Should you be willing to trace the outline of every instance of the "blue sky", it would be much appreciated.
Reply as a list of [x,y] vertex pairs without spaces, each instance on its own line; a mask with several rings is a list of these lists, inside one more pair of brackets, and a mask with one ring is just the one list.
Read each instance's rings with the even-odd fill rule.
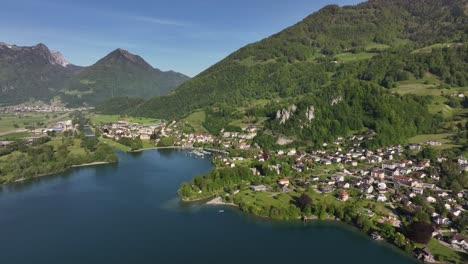
[[123,48],[141,56],[153,66],[163,70],[176,70],[192,77],[246,44],[260,40],[298,22],[311,13],[328,4],[336,3],[340,5],[355,4],[362,1],[352,0],[172,0],[168,1],[154,0],[136,0],[132,1],[112,0],[4,0],[0,12],[0,42],[21,45],[34,45],[41,42],[47,45],[52,49],[60,51],[71,63],[83,66],[90,65],[116,48]]

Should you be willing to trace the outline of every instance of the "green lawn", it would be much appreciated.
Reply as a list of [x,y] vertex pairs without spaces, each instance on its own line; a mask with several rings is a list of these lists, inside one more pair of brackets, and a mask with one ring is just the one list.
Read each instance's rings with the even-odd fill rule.
[[250,205],[261,208],[264,207],[269,207],[273,206],[277,208],[281,208],[285,209],[289,208],[290,204],[293,199],[293,196],[297,196],[297,193],[293,192],[277,194],[275,194],[268,192],[254,192],[250,190],[242,191],[232,197],[242,200],[241,201],[245,204]]
[[[81,147],[81,140],[79,139],[73,139],[73,145],[68,147],[68,151],[69,150],[71,154],[80,155],[86,155],[86,153],[85,149]],[[49,145],[53,145],[56,150],[61,144],[62,146],[62,139],[58,137],[56,138],[54,138],[50,141],[45,144]]]
[[115,123],[121,118],[125,119],[126,121],[131,123],[148,124],[158,124],[162,121],[161,120],[152,118],[136,117],[132,117],[128,116],[122,117],[119,115],[108,115],[96,114],[92,114],[90,117],[92,123],[94,124],[111,123]]
[[451,133],[441,133],[439,134],[435,134],[419,135],[408,139],[408,142],[411,143],[421,144],[426,142],[429,141],[437,141],[442,143],[442,146],[438,146],[434,148],[439,149],[446,149],[456,147],[458,146],[454,144],[453,145],[451,137],[455,134]]
[[143,145],[143,149],[154,148],[155,146],[156,145],[149,140],[142,140]]
[[368,44],[365,48],[366,51],[377,50],[381,51],[389,48],[390,46],[388,45],[376,43],[370,43],[372,44]]
[[131,148],[114,141],[112,139],[106,138],[102,138],[102,136],[99,140],[104,143],[108,144],[109,145],[125,152],[127,152],[131,151]]
[[343,53],[335,55],[336,59],[339,61],[347,62],[359,60],[364,60],[369,59],[378,54],[376,53],[369,53],[365,52],[357,53],[352,53],[346,52],[348,53]]
[[418,79],[413,79],[405,81],[399,82],[397,87],[390,90],[400,94],[413,94],[422,96],[426,95],[430,95],[434,97],[433,101],[429,106],[429,112],[433,114],[440,113],[446,118],[454,116],[458,112],[447,105],[446,106],[447,98],[443,97],[444,94],[453,94],[457,92],[461,92],[468,96],[468,87],[460,87],[448,89],[441,89],[436,86],[442,83],[442,82],[432,75],[428,74],[424,78]]
[[0,136],[0,140],[8,140],[12,141],[18,139],[29,137],[33,136],[32,135],[32,133],[28,132],[12,132],[14,133],[9,133],[2,136]]
[[180,123],[187,123],[197,132],[207,132],[203,125],[202,125],[206,118],[206,116],[205,111],[197,111],[180,120]]
[[427,246],[432,253],[436,258],[437,260],[442,261],[448,261],[451,263],[466,263],[468,260],[468,255],[453,250],[440,243],[435,239],[431,239]]

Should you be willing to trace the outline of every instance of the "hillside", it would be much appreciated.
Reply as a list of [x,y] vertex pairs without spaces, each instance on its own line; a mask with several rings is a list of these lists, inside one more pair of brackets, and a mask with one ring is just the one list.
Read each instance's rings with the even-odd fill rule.
[[133,96],[150,97],[165,94],[176,88],[189,78],[182,74],[171,71],[165,72],[155,69],[140,57],[121,49],[117,49],[89,67],[81,67],[68,63],[64,57],[58,52],[49,50],[43,43],[32,47],[22,47],[0,43],[0,104],[13,104],[22,102],[32,99],[47,101],[55,97],[59,97],[67,104],[73,106],[85,104],[93,105],[111,97],[122,96]]
[[66,100],[71,102],[76,101],[77,103],[86,102],[93,104],[100,102],[104,99],[122,96],[147,97],[157,96],[165,94],[176,88],[189,78],[182,74],[170,71],[166,72],[155,69],[139,56],[132,54],[125,50],[117,49],[106,56],[93,65],[83,69],[67,83]]
[[74,73],[80,71],[80,67],[68,64],[60,53],[50,51],[43,43],[32,47],[21,47],[0,43],[0,104],[12,103],[25,101],[30,98],[36,98],[41,100],[50,99],[54,93],[57,93],[60,88],[59,84],[72,77]]
[[408,46],[412,49],[438,43],[467,41],[467,8],[464,1],[458,0],[449,1],[403,0],[374,0],[355,6],[328,6],[309,16],[299,23],[266,39],[242,48],[180,87],[174,94],[150,101],[140,112],[162,117],[179,117],[187,114],[195,109],[219,102],[238,104],[250,99],[260,99],[278,96],[285,97],[292,93],[302,93],[320,87],[330,81],[329,72],[336,72],[338,65],[332,67],[324,62],[339,60],[343,57],[357,57],[365,52],[369,58],[390,48]]
[[[454,87],[466,87],[468,78],[467,57],[467,43],[468,8],[465,1],[459,0],[434,1],[420,0],[373,0],[354,6],[328,6],[309,16],[297,24],[270,37],[242,48],[186,83],[169,95],[151,99],[130,112],[137,115],[165,118],[181,118],[196,110],[206,111],[205,128],[215,133],[234,121],[245,116],[255,119],[267,118],[266,126],[277,132],[314,140],[318,143],[337,134],[368,128],[386,132],[382,142],[388,142],[433,129],[437,122],[430,124],[430,120],[440,120],[430,116],[427,110],[431,100],[410,95],[398,96],[386,90],[394,87],[401,81],[420,78],[428,72],[438,77],[444,84]],[[281,117],[278,112],[293,106],[298,106],[292,118],[288,118],[279,124]],[[306,113],[312,109],[314,119]],[[415,111],[422,114],[418,117],[414,116]],[[438,47],[426,48],[441,43]],[[349,113],[355,113],[350,119]],[[402,136],[391,136],[396,133]]]

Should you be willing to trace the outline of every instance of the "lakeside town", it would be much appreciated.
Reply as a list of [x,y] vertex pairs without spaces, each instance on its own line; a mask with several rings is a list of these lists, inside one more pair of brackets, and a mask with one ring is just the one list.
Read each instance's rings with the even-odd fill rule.
[[[235,196],[264,194],[274,197],[283,194],[292,195],[309,190],[316,195],[344,204],[354,201],[366,201],[370,205],[359,209],[359,213],[373,222],[383,224],[387,223],[397,229],[403,228],[404,224],[412,220],[409,215],[402,214],[400,208],[417,212],[419,220],[429,222],[433,228],[431,235],[432,239],[456,252],[468,253],[468,238],[466,234],[466,210],[468,206],[467,191],[454,181],[447,183],[445,177],[448,169],[454,169],[461,179],[465,179],[468,168],[468,160],[464,157],[445,157],[439,152],[431,151],[435,147],[441,146],[442,142],[430,141],[419,144],[397,145],[373,150],[363,147],[363,143],[371,139],[375,134],[372,130],[362,134],[336,138],[334,142],[326,143],[319,149],[284,146],[273,150],[266,150],[254,141],[260,129],[253,125],[246,126],[240,131],[222,131],[218,136],[186,130],[182,122],[137,123],[128,121],[124,118],[120,118],[115,122],[92,124],[86,129],[91,137],[96,133],[97,139],[108,139],[118,144],[123,139],[146,141],[146,147],[155,148],[175,147],[191,150],[192,154],[202,157],[208,156],[218,168],[228,168],[247,167],[254,179],[244,185],[212,192],[194,185],[190,186],[198,198],[217,198],[217,203],[238,205]],[[48,127],[31,130],[33,136],[26,138],[29,143],[52,134],[73,134],[78,131],[79,125],[71,119],[51,123]],[[436,262],[434,256],[427,247],[414,250],[418,258],[427,262]],[[383,239],[384,235],[376,230],[369,234],[376,240]],[[0,150],[15,141],[2,140],[0,144]],[[315,219],[314,215],[302,215],[302,220]],[[325,218],[334,219],[328,212]],[[447,168],[448,164],[456,166]]]
[[[466,226],[459,226],[460,223],[466,224],[467,192],[457,183],[452,182],[448,187],[441,184],[446,165],[450,158],[431,152],[432,147],[442,146],[442,142],[428,141],[422,144],[399,145],[372,150],[361,147],[365,141],[372,139],[373,132],[345,137],[338,137],[335,142],[325,143],[320,150],[293,148],[288,148],[266,151],[252,141],[257,134],[257,128],[251,125],[244,127],[242,131],[222,131],[218,137],[205,133],[186,133],[182,131],[183,125],[175,122],[146,125],[131,123],[122,118],[117,123],[95,126],[103,136],[118,140],[123,137],[151,140],[155,146],[194,149],[193,153],[203,156],[212,151],[212,158],[217,167],[233,168],[247,165],[255,177],[264,178],[268,174],[278,178],[269,185],[263,184],[245,186],[240,189],[214,194],[223,196],[236,195],[244,189],[254,192],[263,192],[272,194],[285,193],[300,189],[312,188],[317,194],[332,197],[344,204],[351,199],[357,199],[371,201],[381,205],[385,210],[374,211],[366,208],[362,213],[380,223],[386,222],[397,228],[402,228],[402,222],[410,220],[399,214],[396,209],[400,207],[419,211],[421,220],[428,220],[434,228],[431,234],[439,243],[456,251],[468,253],[468,238],[466,234]],[[454,160],[457,172],[465,179],[468,169],[468,160],[461,156]],[[428,262],[435,262],[434,257],[428,248],[418,251],[418,258]],[[375,239],[380,239],[381,235],[374,231],[371,236]],[[221,155],[211,150],[223,151],[228,155]],[[169,145],[160,144],[170,137]],[[193,186],[200,195],[202,190]]]

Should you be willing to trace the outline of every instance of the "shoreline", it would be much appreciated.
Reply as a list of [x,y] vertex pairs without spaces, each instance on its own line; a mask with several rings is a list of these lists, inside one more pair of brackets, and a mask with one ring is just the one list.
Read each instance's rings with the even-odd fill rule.
[[77,168],[81,167],[94,166],[101,165],[112,164],[109,162],[98,162],[100,161],[96,162],[88,163],[77,165],[73,165],[69,168]]
[[209,205],[221,205],[230,206],[238,208],[239,206],[233,203],[228,203],[223,201],[221,197],[217,197],[213,199],[212,199],[204,204]]
[[167,149],[171,149],[186,150],[193,149],[193,147],[185,147],[175,146],[172,146],[168,147],[156,147],[146,148],[130,151],[128,152],[130,153],[143,152],[148,150],[152,150]]
[[8,182],[2,184],[4,185],[12,183],[18,183],[42,177],[51,176],[55,174],[63,173],[73,168],[87,167],[100,165],[104,165],[111,164],[110,162],[91,162],[93,163],[88,163],[77,165],[73,165],[68,168],[65,169],[60,171],[43,174],[37,175],[30,178],[23,178],[17,179],[11,182]]

